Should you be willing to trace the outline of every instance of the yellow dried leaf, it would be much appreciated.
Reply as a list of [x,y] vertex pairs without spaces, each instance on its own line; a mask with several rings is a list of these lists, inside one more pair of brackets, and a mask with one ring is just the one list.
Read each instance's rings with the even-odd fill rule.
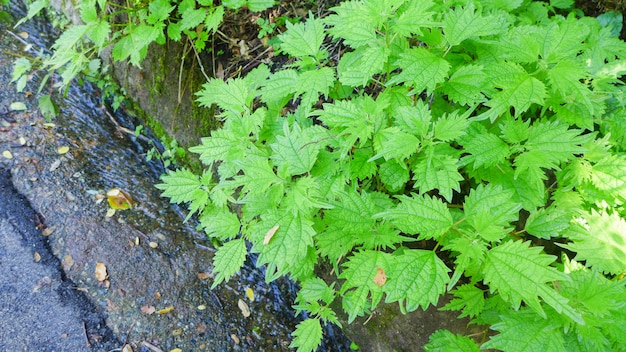
[[237,335],[233,334],[230,335],[231,338],[237,345],[240,344],[240,340]]
[[149,242],[149,247],[155,249],[158,247],[158,243],[156,242]]
[[174,308],[173,306],[168,306],[170,307],[167,307],[158,311],[157,310],[157,314],[161,315],[170,313],[171,312],[175,309]]
[[108,209],[105,216],[108,218],[112,217],[115,214],[116,210],[116,209],[115,209],[112,208]]
[[68,151],[69,153],[69,147],[67,146],[61,146],[57,148],[57,153],[61,155],[66,154]]
[[197,274],[198,279],[203,280],[207,279],[212,277],[211,273],[206,272],[202,272]]
[[255,300],[254,291],[250,288],[246,288],[245,292],[246,294],[246,295],[251,302],[254,302]]
[[127,344],[123,347],[122,352],[134,352],[132,346],[128,344]]
[[[183,329],[181,328],[177,328],[172,331],[172,336],[177,337],[175,336],[179,336],[183,334]],[[181,350],[179,349],[178,349],[179,351]],[[174,351],[173,349],[172,351]]]
[[267,245],[280,227],[278,224],[276,225],[270,229],[268,231],[265,236],[263,241],[263,245]]
[[387,279],[385,271],[381,268],[377,268],[377,273],[374,277],[373,280],[376,285],[380,287],[384,285],[386,283]]
[[68,254],[64,256],[62,262],[62,266],[65,271],[69,270],[75,263],[71,255]]
[[197,309],[203,311],[201,310],[206,310],[207,306],[206,308],[206,305],[199,305],[197,308]]
[[135,203],[130,195],[126,192],[118,188],[113,188],[107,192],[107,198],[109,205],[112,209],[123,210],[131,208],[135,205]]
[[34,260],[35,262],[39,262],[41,259],[41,255],[37,252],[35,252],[34,255]]
[[44,236],[48,236],[52,234],[55,230],[56,228],[55,226],[51,226],[46,228],[42,231],[42,235]]
[[239,299],[238,302],[238,306],[241,311],[243,316],[247,318],[248,317],[251,315],[248,305],[241,299]]
[[3,157],[7,159],[12,159],[13,157],[12,153],[8,150],[6,150],[2,152]]
[[175,348],[169,351],[170,352],[182,352],[182,349],[178,348]]
[[97,280],[101,282],[105,280],[106,279],[108,275],[107,273],[107,269],[104,263],[100,262],[97,262],[96,265],[95,272],[95,276]]

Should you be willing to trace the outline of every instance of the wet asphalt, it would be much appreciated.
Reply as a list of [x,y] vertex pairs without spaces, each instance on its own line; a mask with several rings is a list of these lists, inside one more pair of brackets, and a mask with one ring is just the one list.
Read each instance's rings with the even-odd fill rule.
[[40,216],[34,212],[28,201],[13,188],[9,171],[5,169],[0,169],[0,351],[97,351],[111,349],[118,344],[104,324],[104,319],[84,296],[70,281],[65,278],[58,258],[52,255],[44,237],[38,227],[41,221]]

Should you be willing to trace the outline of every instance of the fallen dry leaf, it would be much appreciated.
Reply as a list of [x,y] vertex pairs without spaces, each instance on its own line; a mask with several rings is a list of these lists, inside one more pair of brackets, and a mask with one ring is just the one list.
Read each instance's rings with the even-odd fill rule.
[[231,338],[237,345],[240,344],[240,340],[237,335],[233,334],[230,335]]
[[246,294],[246,295],[251,302],[254,302],[255,300],[254,291],[250,288],[246,288],[245,292]]
[[42,231],[42,235],[44,236],[48,236],[52,234],[55,230],[56,228],[55,226],[51,226],[46,228]]
[[280,227],[278,224],[268,230],[265,236],[263,241],[263,245],[268,245],[270,241]]
[[158,247],[158,243],[156,242],[151,242],[153,241],[149,242],[149,247],[155,249]]
[[175,348],[169,351],[170,352],[182,352],[182,349],[178,348]]
[[71,255],[65,255],[63,258],[62,262],[62,266],[65,271],[68,271],[75,263]]
[[251,315],[248,305],[241,299],[239,299],[238,302],[238,306],[241,311],[243,316],[247,318],[248,317]]
[[122,352],[134,352],[132,346],[129,344],[125,344],[127,345],[123,345],[125,346],[123,347]]
[[177,328],[172,331],[172,336],[175,336],[173,337],[179,336],[183,334],[183,329],[181,328]]
[[57,148],[57,153],[61,155],[66,154],[68,151],[69,153],[69,146],[61,146]]
[[35,252],[34,255],[34,260],[35,262],[39,262],[41,259],[41,255],[37,252]]
[[105,217],[109,218],[113,216],[115,214],[116,210],[116,209],[111,208],[107,210]]
[[377,273],[374,277],[373,280],[376,285],[380,287],[384,285],[386,283],[387,279],[385,271],[382,268],[378,267],[377,269]]
[[141,307],[141,312],[145,314],[150,315],[155,313],[156,309],[154,306],[145,305]]
[[13,157],[12,153],[8,150],[6,150],[2,152],[3,157],[7,159],[12,159]]
[[201,305],[197,306],[197,309],[200,310],[206,310],[207,306],[206,308],[206,305]]
[[118,188],[113,188],[107,192],[107,197],[109,205],[112,209],[123,210],[131,208],[135,205],[135,203],[130,195],[126,192]]
[[174,308],[173,306],[168,306],[170,307],[167,307],[158,311],[157,310],[157,314],[161,315],[170,313],[171,312],[175,309]]
[[198,279],[203,280],[207,279],[212,277],[211,273],[206,272],[202,272],[197,274]]
[[100,262],[97,262],[96,265],[95,272],[95,276],[97,280],[101,282],[105,280],[106,279],[108,275],[107,273],[107,269],[104,263]]

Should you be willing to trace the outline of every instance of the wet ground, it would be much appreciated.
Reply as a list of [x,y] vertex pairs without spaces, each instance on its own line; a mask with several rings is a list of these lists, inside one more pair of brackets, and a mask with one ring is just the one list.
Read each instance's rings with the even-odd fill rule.
[[[8,26],[0,26],[0,174],[3,182],[0,204],[10,208],[0,209],[3,234],[0,250],[0,311],[5,325],[0,325],[0,350],[50,351],[112,350],[127,345],[135,351],[167,351],[177,348],[187,351],[285,351],[291,340],[290,333],[298,322],[290,308],[295,294],[291,283],[285,280],[268,285],[263,282],[264,273],[249,261],[240,276],[211,292],[211,261],[214,251],[204,236],[189,223],[183,224],[184,214],[161,198],[153,186],[164,169],[145,161],[145,154],[151,145],[128,134],[121,127],[133,130],[138,121],[122,114],[111,114],[109,109],[102,106],[99,92],[88,86],[73,85],[66,98],[60,97],[60,116],[47,122],[36,109],[38,81],[41,75],[35,75],[23,93],[16,93],[10,81],[12,62],[19,56],[32,54],[23,51],[24,43],[45,47],[46,25],[30,23],[15,30]],[[119,211],[109,218],[105,192],[115,187],[125,190],[139,203],[135,209]],[[348,351],[348,341],[328,328],[322,351]],[[15,102],[25,104],[26,110],[13,111],[9,108]]]

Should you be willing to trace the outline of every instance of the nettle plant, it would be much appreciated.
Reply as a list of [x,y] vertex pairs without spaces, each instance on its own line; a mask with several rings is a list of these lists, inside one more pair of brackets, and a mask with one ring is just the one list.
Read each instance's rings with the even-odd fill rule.
[[[211,79],[198,94],[198,101],[205,106],[218,105],[224,125],[191,149],[207,167],[201,176],[183,168],[166,174],[158,186],[172,202],[188,203],[191,214],[197,213],[205,233],[222,243],[214,258],[214,287],[236,274],[246,259],[248,242],[259,266],[265,266],[267,282],[286,275],[300,284],[294,309],[309,316],[296,327],[292,346],[301,351],[315,351],[322,338],[321,323],[340,323],[330,303],[339,299],[349,321],[372,312],[380,304],[397,302],[404,313],[427,308],[449,291],[455,298],[444,307],[496,331],[479,346],[473,339],[441,330],[433,335],[425,350],[590,351],[626,350],[626,294],[623,277],[626,272],[626,140],[626,104],[621,76],[626,72],[626,44],[619,39],[621,16],[611,13],[595,18],[584,17],[566,0],[543,2],[491,0],[374,0],[342,2],[323,20],[310,15],[305,23],[287,24],[288,30],[279,36],[279,49],[294,61],[274,71],[263,65],[243,77],[226,80]],[[320,269],[330,267],[338,279],[331,283],[321,279]]]

